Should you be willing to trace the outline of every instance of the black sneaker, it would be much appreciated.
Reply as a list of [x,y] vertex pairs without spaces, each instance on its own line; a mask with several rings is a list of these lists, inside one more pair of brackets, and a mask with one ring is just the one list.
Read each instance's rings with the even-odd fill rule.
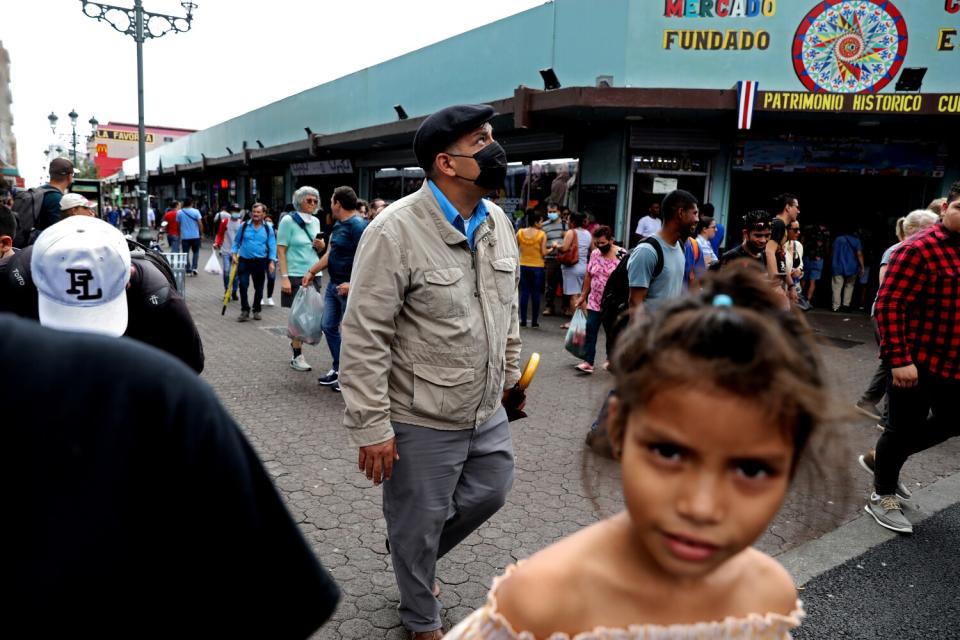
[[241,311],[241,313],[237,320],[239,322],[247,322],[249,319],[249,311]]
[[334,392],[341,393],[341,388],[339,378],[331,387]]
[[527,327],[527,323],[524,321],[520,321],[519,326],[522,327]]
[[334,385],[338,380],[338,370],[330,369],[327,374],[318,378],[318,382],[320,385],[327,386]]
[[237,301],[239,300],[239,296],[236,294],[232,294],[231,298],[229,299],[232,301]]
[[258,321],[262,320],[261,319],[261,315],[259,311],[254,311],[253,314],[253,320]]

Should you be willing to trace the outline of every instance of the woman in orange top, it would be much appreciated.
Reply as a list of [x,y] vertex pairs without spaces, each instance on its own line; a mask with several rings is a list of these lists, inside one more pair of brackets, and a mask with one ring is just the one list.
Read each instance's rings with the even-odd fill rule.
[[545,267],[544,257],[547,253],[546,233],[542,231],[545,217],[541,211],[531,210],[527,212],[528,226],[516,232],[519,249],[521,270],[520,279],[520,327],[527,327],[527,303],[532,300],[532,327],[539,327],[540,298],[544,289]]

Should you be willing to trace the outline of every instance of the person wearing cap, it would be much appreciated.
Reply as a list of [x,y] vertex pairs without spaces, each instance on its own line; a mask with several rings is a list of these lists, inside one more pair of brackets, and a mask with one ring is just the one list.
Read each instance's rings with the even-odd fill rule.
[[416,639],[441,638],[436,562],[502,507],[513,481],[514,461],[511,436],[502,399],[520,378],[518,302],[519,258],[511,221],[498,206],[482,198],[503,186],[507,168],[506,152],[493,138],[490,121],[496,114],[489,105],[457,105],[440,110],[423,120],[414,138],[414,153],[427,178],[419,190],[390,205],[369,224],[361,239],[352,269],[350,293],[342,326],[340,383],[346,406],[344,422],[354,446],[359,447],[358,466],[375,485],[383,484],[383,506],[390,552],[399,589],[401,620]]
[[96,204],[87,200],[84,196],[74,193],[68,193],[63,195],[60,201],[60,206],[61,216],[66,217],[76,215],[81,215],[95,217],[96,215],[95,210]]
[[63,196],[71,187],[74,177],[74,165],[68,158],[58,157],[51,161],[49,167],[50,181],[39,188],[45,191],[40,211],[34,223],[34,228],[38,233],[59,221],[61,217],[61,200]]
[[130,277],[131,259],[127,241],[120,232],[105,222],[85,215],[74,215],[59,222],[41,233],[34,244],[30,263],[32,278],[38,294],[38,311],[40,324],[56,329],[97,333],[118,337],[126,332],[128,317],[126,290]]
[[0,309],[54,328],[125,336],[152,346],[175,356],[199,374],[203,371],[205,360],[202,341],[184,300],[167,278],[141,248],[131,252],[127,242],[120,231],[105,221],[86,215],[72,215],[44,231],[35,243],[0,263]]

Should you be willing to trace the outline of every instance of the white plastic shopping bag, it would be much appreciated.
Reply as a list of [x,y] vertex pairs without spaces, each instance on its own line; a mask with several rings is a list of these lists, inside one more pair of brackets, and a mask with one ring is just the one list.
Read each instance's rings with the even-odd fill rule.
[[316,344],[322,339],[322,321],[324,306],[324,297],[312,284],[304,287],[300,287],[292,303],[288,319],[288,337],[299,340],[308,344]]
[[215,251],[211,255],[204,268],[204,272],[216,275],[222,275],[222,267],[220,258]]

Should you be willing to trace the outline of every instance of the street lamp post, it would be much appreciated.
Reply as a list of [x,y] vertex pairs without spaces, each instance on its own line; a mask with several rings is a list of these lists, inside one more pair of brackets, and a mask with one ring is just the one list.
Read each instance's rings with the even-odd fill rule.
[[77,144],[76,133],[76,127],[78,115],[73,108],[67,116],[70,118],[72,129],[71,145],[72,153],[72,161],[75,168],[77,165],[77,161],[76,148]]
[[[75,168],[77,165],[77,136],[76,127],[79,116],[73,108],[68,115],[71,123],[72,131],[70,136],[71,158]],[[51,128],[52,133],[56,136],[56,127],[59,120],[58,116],[52,111],[47,118]],[[99,123],[94,116],[90,118],[89,123],[92,129],[92,135],[95,135],[97,127]]]
[[198,7],[195,3],[187,1],[181,2],[181,6],[187,11],[185,17],[152,13],[143,10],[142,0],[134,0],[134,8],[127,8],[81,0],[83,14],[98,21],[106,22],[117,31],[135,38],[137,53],[139,161],[139,174],[138,199],[141,224],[137,239],[145,245],[155,238],[148,225],[147,211],[149,206],[146,164],[143,86],[143,42],[148,38],[158,38],[170,32],[183,33],[190,30],[192,23],[192,11]]

